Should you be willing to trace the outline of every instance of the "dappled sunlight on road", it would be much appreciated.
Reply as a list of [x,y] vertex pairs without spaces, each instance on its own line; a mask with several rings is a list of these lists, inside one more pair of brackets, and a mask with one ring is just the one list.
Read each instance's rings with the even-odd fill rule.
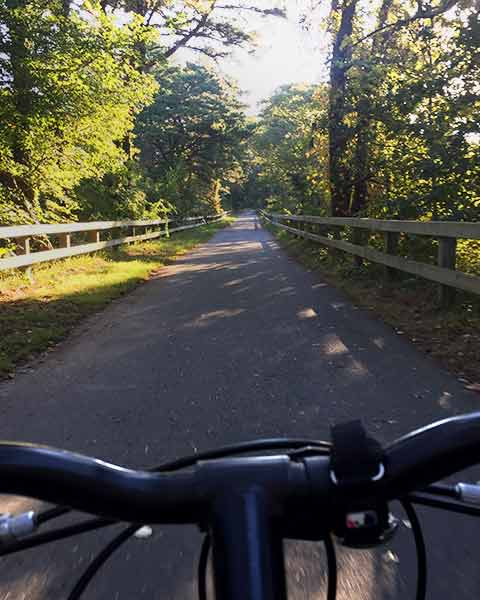
[[223,319],[230,318],[238,316],[247,311],[244,309],[227,309],[223,310],[213,311],[212,312],[203,314],[193,321],[185,324],[184,327],[205,327],[209,325],[214,321],[219,319]]
[[253,275],[236,279],[226,282],[223,286],[224,288],[228,288],[240,285],[254,280],[265,276],[265,272],[260,272]]
[[306,308],[297,312],[297,315],[300,320],[313,319],[318,317],[318,315],[313,308]]
[[341,340],[336,334],[327,334],[323,339],[320,345],[323,352],[326,356],[336,356],[345,354],[349,352],[348,348],[345,345]]
[[441,408],[451,410],[452,408],[452,403],[453,397],[451,393],[449,392],[443,391],[438,399],[438,403]]
[[385,339],[380,337],[377,337],[372,340],[373,344],[379,348],[381,350],[385,349]]
[[[469,409],[474,403],[459,386],[368,312],[351,305],[341,293],[285,256],[266,230],[254,230],[250,216],[217,233],[210,242],[162,269],[152,280],[99,315],[37,369],[0,386],[2,405],[2,436],[11,439],[19,437],[91,454],[124,466],[143,467],[188,454],[254,438],[293,436],[328,439],[330,424],[361,418],[374,436],[385,443],[438,417]],[[134,540],[104,568],[86,598],[98,600],[197,600],[195,570],[200,548],[199,532],[181,528],[154,528],[154,539],[144,543]],[[109,538],[101,532],[72,541],[4,559],[0,600],[65,600],[72,580]],[[411,598],[416,575],[411,532],[404,533],[391,542],[392,551],[350,551],[337,546],[339,570],[339,600],[401,600]],[[430,599],[447,600],[451,589],[459,600],[478,598],[479,581],[474,549],[479,532],[458,517],[459,545],[451,545],[451,527],[435,515],[423,515],[433,566]],[[326,596],[326,568],[323,544],[290,543],[287,559],[292,600],[324,600]],[[0,509],[19,513],[33,506],[29,500],[0,496]]]
[[296,295],[296,291],[295,287],[291,286],[285,286],[270,294],[271,297],[284,296],[286,295],[290,296],[294,296]]

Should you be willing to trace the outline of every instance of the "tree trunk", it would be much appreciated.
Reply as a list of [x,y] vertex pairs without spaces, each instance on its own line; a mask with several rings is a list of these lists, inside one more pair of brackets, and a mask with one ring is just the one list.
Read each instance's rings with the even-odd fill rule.
[[211,204],[213,209],[216,214],[220,213],[222,209],[221,202],[221,183],[219,179],[215,179],[212,184],[211,193]]
[[332,11],[338,14],[340,11],[340,25],[335,36],[330,69],[329,126],[329,171],[331,198],[331,209],[333,216],[347,216],[349,211],[351,188],[351,175],[348,157],[348,147],[351,135],[349,126],[345,123],[345,118],[348,111],[346,95],[347,73],[352,54],[351,45],[348,40],[352,33],[355,13],[358,0],[351,0],[339,8],[337,1],[332,3]]
[[[370,177],[370,147],[373,107],[369,89],[366,89],[358,103],[357,109],[358,113],[356,146],[355,149],[354,162],[355,178],[353,188],[353,196],[350,214],[355,215],[365,210],[368,205],[368,181]],[[373,37],[371,55],[372,59],[380,61],[385,60],[379,56],[384,52],[390,31]],[[394,0],[383,0],[382,4],[379,11],[377,29],[381,29],[386,25],[389,13]]]
[[357,125],[357,134],[354,158],[354,180],[352,200],[350,210],[350,214],[355,215],[362,211],[366,208],[368,196],[369,162],[369,143],[371,122],[370,121],[370,99],[366,96],[359,102],[358,111],[359,115]]

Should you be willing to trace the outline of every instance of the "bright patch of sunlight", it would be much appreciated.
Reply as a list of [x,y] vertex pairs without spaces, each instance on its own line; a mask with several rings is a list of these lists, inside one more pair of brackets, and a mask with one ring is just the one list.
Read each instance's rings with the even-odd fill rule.
[[192,322],[186,325],[188,327],[205,327],[211,324],[215,320],[235,317],[247,311],[244,309],[224,309],[203,314]]
[[372,340],[374,345],[378,347],[381,351],[382,350],[385,348],[385,342],[384,338],[378,337]]
[[438,401],[438,403],[442,409],[451,409],[452,407],[451,401],[452,399],[452,394],[448,392],[442,392],[442,393]]
[[319,20],[329,12],[327,6],[322,4],[316,9],[309,8],[309,21],[311,21],[311,31],[306,27],[299,27],[302,17],[302,8],[294,2],[287,2],[287,19],[263,19],[252,14],[248,16],[247,22],[256,33],[262,42],[254,54],[245,49],[237,49],[231,56],[220,63],[222,69],[237,79],[242,89],[247,90],[245,95],[249,114],[255,114],[260,107],[259,102],[272,94],[275,89],[282,85],[293,83],[302,84],[311,84],[325,79],[327,75],[326,61],[328,37],[318,35]]
[[469,132],[471,133],[466,133],[464,136],[466,141],[470,144],[475,145],[480,145],[480,133],[474,132]]
[[345,345],[341,340],[336,334],[329,334],[324,338],[324,342],[322,348],[323,353],[329,356],[336,356],[346,354],[350,351],[348,349]]
[[324,283],[318,283],[313,285],[312,284],[312,289],[316,289],[328,287],[328,284]]
[[357,377],[364,377],[368,375],[369,373],[368,369],[366,368],[364,364],[359,361],[355,359],[352,359],[347,369],[350,374]]
[[318,316],[318,315],[314,309],[312,308],[307,308],[300,310],[297,314],[298,318],[302,320],[310,319],[319,317]]

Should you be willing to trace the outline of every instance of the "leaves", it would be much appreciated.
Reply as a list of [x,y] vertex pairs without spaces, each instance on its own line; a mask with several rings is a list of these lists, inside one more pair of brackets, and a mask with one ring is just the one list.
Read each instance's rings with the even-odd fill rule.
[[281,87],[269,100],[265,101],[250,144],[252,165],[249,176],[256,181],[257,193],[268,203],[270,208],[283,207],[294,211],[303,206],[318,206],[325,197],[325,181],[324,174],[326,166],[327,142],[324,126],[327,120],[326,113],[326,101],[327,91],[325,86],[313,86],[292,85]]
[[[332,51],[330,82],[317,86],[321,102],[313,95],[295,96],[293,90],[279,90],[265,104],[253,144],[260,176],[259,195],[270,205],[284,210],[363,215],[381,218],[478,220],[480,197],[480,58],[478,9],[472,2],[458,3],[457,12],[427,20],[424,14],[411,16],[412,8],[393,0],[378,0],[372,4],[370,19],[364,19],[358,2],[333,3],[330,23]],[[439,3],[432,8],[440,13],[451,3]],[[478,263],[478,252],[471,259],[463,262]],[[303,152],[307,139],[310,143],[310,152]]]
[[195,64],[187,64],[185,68],[172,67],[158,71],[159,90],[152,105],[143,112],[136,126],[137,142],[141,151],[141,162],[149,176],[158,184],[161,194],[182,213],[202,210],[202,204],[218,209],[222,191],[226,192],[231,181],[235,179],[235,172],[239,170],[248,129],[242,106],[235,94],[235,89],[227,85],[213,71]]
[[0,43],[0,69],[4,83],[0,87],[2,101],[0,111],[0,196],[3,206],[0,213],[3,222],[54,221],[60,219],[71,219],[79,208],[74,188],[85,178],[93,176],[100,180],[105,173],[119,169],[127,157],[122,142],[133,128],[135,115],[151,100],[156,84],[153,78],[140,72],[135,65],[136,46],[142,38],[142,31],[134,25],[121,27],[103,13],[92,9],[87,16],[79,12],[72,12],[66,18],[55,2],[41,3],[10,0],[13,10],[8,8],[6,2],[0,0],[0,22],[2,29],[10,33]]

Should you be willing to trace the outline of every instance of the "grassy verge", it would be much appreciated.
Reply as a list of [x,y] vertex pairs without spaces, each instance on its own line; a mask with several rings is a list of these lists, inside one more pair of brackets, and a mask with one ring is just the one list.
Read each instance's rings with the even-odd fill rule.
[[176,234],[169,239],[162,239],[120,247],[115,250],[100,252],[40,265],[33,269],[33,276],[31,281],[20,271],[0,276],[0,377],[12,374],[14,367],[53,345],[66,336],[81,319],[101,309],[114,299],[126,293],[148,278],[150,274],[200,243],[207,241],[216,231],[231,223],[234,219],[227,219],[221,223],[208,225]]
[[384,281],[382,267],[370,262],[360,267],[354,267],[352,258],[339,253],[335,258],[324,248],[312,242],[295,238],[286,233],[267,225],[283,247],[309,269],[319,270],[326,281],[341,289],[358,305],[371,310],[395,328],[396,332],[407,337],[424,352],[434,357],[448,370],[455,374],[467,386],[480,381],[480,298],[459,292],[455,305],[448,310],[439,310],[436,300],[436,286],[423,279],[404,277],[400,273],[398,281],[391,283]]

